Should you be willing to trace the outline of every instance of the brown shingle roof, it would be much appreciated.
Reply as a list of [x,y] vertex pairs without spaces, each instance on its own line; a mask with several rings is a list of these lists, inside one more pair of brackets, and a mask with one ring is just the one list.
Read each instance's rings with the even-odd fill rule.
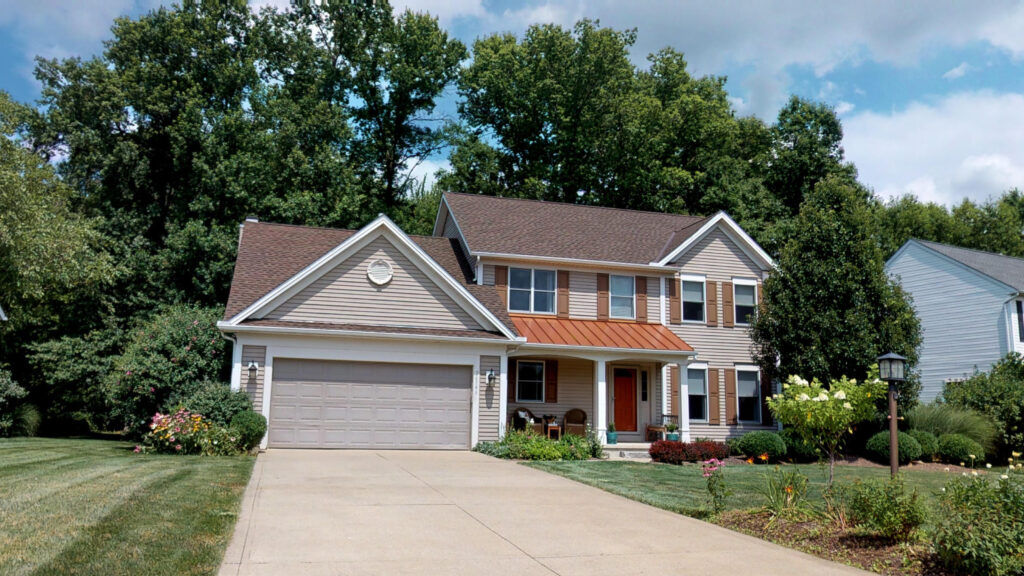
[[497,253],[637,264],[646,264],[660,259],[697,231],[707,218],[682,215],[619,209],[458,193],[445,193],[445,198],[472,252]]

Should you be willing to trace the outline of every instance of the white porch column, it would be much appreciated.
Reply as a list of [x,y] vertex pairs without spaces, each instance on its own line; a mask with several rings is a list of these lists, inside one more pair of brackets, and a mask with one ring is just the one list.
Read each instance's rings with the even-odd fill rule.
[[242,352],[242,344],[235,338],[232,344],[232,364],[230,380],[230,387],[232,391],[239,391],[241,388],[242,368],[241,364]]
[[508,367],[511,360],[508,356],[503,354],[499,363],[500,368],[499,391],[499,438],[503,438],[506,432],[507,414],[508,409],[507,402],[508,395],[507,394],[509,384],[508,379]]
[[679,363],[679,413],[680,440],[684,442],[690,442],[690,426],[688,396],[688,385],[687,370],[689,363],[689,356],[685,360]]
[[595,379],[594,416],[594,429],[600,442],[606,444],[607,416],[607,398],[606,365],[605,360],[597,360],[594,362],[595,370]]

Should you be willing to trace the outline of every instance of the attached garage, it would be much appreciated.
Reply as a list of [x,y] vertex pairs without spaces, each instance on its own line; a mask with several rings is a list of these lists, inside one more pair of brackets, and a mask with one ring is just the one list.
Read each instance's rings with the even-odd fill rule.
[[275,358],[273,364],[269,425],[269,448],[437,449],[468,449],[471,441],[471,402],[473,370],[472,366],[335,361]]

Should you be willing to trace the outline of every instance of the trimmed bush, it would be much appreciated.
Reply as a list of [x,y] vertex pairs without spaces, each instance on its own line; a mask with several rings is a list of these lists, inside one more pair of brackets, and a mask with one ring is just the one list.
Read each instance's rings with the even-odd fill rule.
[[787,448],[785,442],[778,434],[768,431],[754,431],[743,435],[737,445],[739,452],[749,458],[753,458],[755,462],[760,462],[764,463],[777,461],[787,454]]
[[948,483],[939,497],[939,519],[934,536],[935,551],[941,563],[953,573],[1004,576],[1024,575],[1024,481],[1019,473],[1009,473],[1008,478],[992,481],[984,477],[958,478]]
[[251,400],[245,392],[231,390],[229,384],[213,381],[207,381],[200,384],[199,388],[181,402],[182,406],[194,413],[198,413],[208,420],[222,426],[228,426],[236,415],[253,410]]
[[863,481],[859,480],[848,488],[846,505],[852,522],[871,528],[884,538],[900,541],[907,541],[926,520],[926,510],[915,489],[907,493],[902,475],[888,480],[872,479]]
[[978,463],[984,462],[985,458],[985,453],[983,447],[972,439],[960,434],[944,434],[938,438],[938,452],[940,459],[944,462],[951,464],[964,464],[969,466]]
[[[879,463],[886,464],[890,462],[890,435],[887,430],[876,434],[869,439],[865,446],[865,450],[871,459]],[[902,465],[921,458],[922,447],[912,435],[901,431],[897,434],[898,450],[898,461]]]
[[685,462],[695,462],[716,459],[721,460],[727,457],[730,449],[723,443],[707,441],[691,442],[687,443],[671,441],[656,441],[649,447],[649,454],[654,462],[673,464],[681,464]]
[[974,410],[955,407],[947,404],[931,404],[918,406],[907,414],[908,428],[929,432],[938,438],[945,434],[960,434],[964,435],[981,445],[989,453],[993,447],[998,434],[998,430],[990,418],[983,414]]
[[585,460],[591,458],[595,454],[601,454],[601,445],[593,446],[596,442],[596,436],[590,435],[583,437],[575,435],[566,435],[556,441],[534,432],[531,428],[523,431],[509,431],[503,439],[496,442],[481,442],[473,449],[478,452],[499,458],[529,460]]
[[921,447],[921,458],[928,461],[934,461],[938,453],[938,440],[936,436],[926,431],[913,429],[907,432],[918,442]]
[[246,451],[250,451],[257,447],[267,431],[267,422],[265,417],[261,414],[250,410],[237,413],[231,420],[230,425],[230,429],[232,433],[236,438],[236,442],[240,449]]
[[814,447],[799,436],[791,429],[785,428],[777,434],[785,442],[787,458],[795,462],[810,462],[818,460],[819,456]]

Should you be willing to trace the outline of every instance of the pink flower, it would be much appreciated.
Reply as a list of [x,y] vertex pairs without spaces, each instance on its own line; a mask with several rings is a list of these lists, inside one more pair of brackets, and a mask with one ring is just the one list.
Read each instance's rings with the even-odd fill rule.
[[[178,451],[180,451],[182,448],[183,447],[179,444],[175,446],[175,450]],[[173,439],[172,440],[173,442]]]
[[131,376],[132,375],[132,371],[131,370],[127,370],[126,373],[127,376]]
[[141,451],[141,447],[140,445],[136,445],[133,451],[135,453],[140,453]]
[[150,387],[150,393],[155,393],[155,389],[154,387]]
[[[173,436],[171,436],[169,440],[170,442],[174,442],[175,441],[175,437]],[[180,450],[180,447],[179,448]]]

